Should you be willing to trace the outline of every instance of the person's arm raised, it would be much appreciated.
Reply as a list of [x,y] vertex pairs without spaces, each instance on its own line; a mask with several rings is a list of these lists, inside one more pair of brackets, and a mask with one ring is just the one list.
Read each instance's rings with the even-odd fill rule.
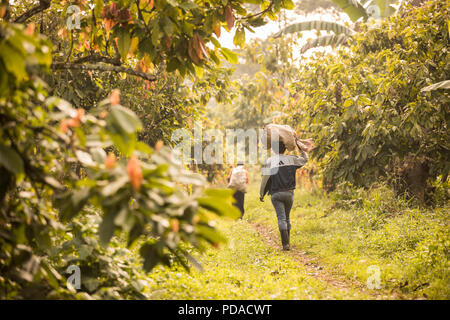
[[309,158],[307,153],[299,148],[300,154],[300,155],[295,157],[294,162],[295,165],[301,167],[305,165],[308,162]]

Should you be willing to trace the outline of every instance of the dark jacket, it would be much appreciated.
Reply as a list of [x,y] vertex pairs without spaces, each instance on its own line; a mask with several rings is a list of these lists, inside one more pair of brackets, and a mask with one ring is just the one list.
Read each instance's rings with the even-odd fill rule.
[[263,198],[267,193],[271,195],[277,192],[290,190],[294,190],[296,187],[296,170],[300,168],[306,164],[308,160],[308,156],[305,151],[301,151],[301,155],[297,157],[293,155],[276,155],[267,159],[267,160],[261,171],[262,175],[262,178],[260,190],[260,197]]

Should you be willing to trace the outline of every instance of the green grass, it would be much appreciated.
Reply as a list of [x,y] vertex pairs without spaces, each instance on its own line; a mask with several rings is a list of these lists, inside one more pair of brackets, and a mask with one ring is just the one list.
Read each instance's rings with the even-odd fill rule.
[[205,271],[192,270],[190,274],[185,273],[182,269],[158,267],[153,271],[147,279],[148,285],[146,290],[152,299],[357,299],[364,299],[368,296],[356,291],[335,288],[308,274],[304,267],[286,253],[268,246],[263,241],[251,225],[244,221],[220,221],[220,228],[229,240],[228,244],[218,249],[210,248],[199,258]]
[[[291,241],[294,246],[319,258],[326,268],[344,273],[348,278],[354,278],[365,284],[369,275],[367,268],[372,264],[380,268],[382,289],[394,291],[407,298],[450,299],[449,265],[449,208],[425,209],[412,209],[393,196],[390,191],[384,188],[375,188],[364,194],[359,206],[350,206],[345,209],[333,208],[333,200],[318,192],[311,193],[304,190],[296,190],[295,201],[291,214],[292,232]],[[267,224],[273,230],[277,229],[276,217],[268,196],[263,204],[259,202],[257,187],[253,185],[246,197],[247,221]]]
[[[294,205],[291,214],[292,227],[291,242],[296,250],[306,252],[320,264],[328,275],[338,274],[340,280],[347,279],[349,283],[359,283],[364,287],[369,276],[368,266],[377,265],[381,272],[381,290],[361,290],[354,286],[349,289],[335,287],[319,279],[291,254],[269,246],[256,230],[254,224],[258,223],[273,231],[279,241],[276,216],[269,197],[262,204],[259,200],[258,186],[252,183],[246,196],[246,213],[242,221],[218,220],[218,229],[228,238],[228,243],[216,249],[211,247],[202,254],[194,255],[202,264],[204,271],[193,269],[187,274],[183,268],[176,266],[170,268],[158,266],[150,274],[142,276],[145,292],[150,299],[358,299],[413,298],[450,299],[449,266],[449,244],[448,207],[429,209],[409,208],[407,204],[395,198],[387,188],[376,188],[367,192],[351,194],[359,201],[343,201],[341,196],[333,199],[320,192],[311,192],[296,189]],[[368,294],[379,293],[378,297]]]

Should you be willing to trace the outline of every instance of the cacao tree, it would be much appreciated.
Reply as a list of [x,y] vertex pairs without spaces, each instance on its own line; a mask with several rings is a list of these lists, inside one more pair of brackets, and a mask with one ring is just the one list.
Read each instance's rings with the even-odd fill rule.
[[[123,258],[111,259],[122,251],[115,245],[123,241],[128,248],[138,246],[144,270],[149,272],[159,263],[167,265],[177,262],[187,268],[199,265],[190,254],[190,248],[202,249],[206,244],[215,245],[226,240],[217,232],[210,220],[217,216],[238,217],[228,190],[208,189],[204,178],[185,170],[171,151],[160,142],[153,148],[138,139],[144,128],[143,122],[134,112],[120,105],[120,90],[108,90],[117,83],[116,76],[131,76],[144,82],[131,80],[127,85],[147,85],[162,89],[168,78],[177,86],[187,75],[194,86],[201,87],[211,79],[219,84],[216,98],[225,97],[224,84],[218,82],[221,59],[237,62],[236,54],[220,45],[216,39],[222,30],[236,28],[236,43],[243,43],[242,31],[264,23],[265,17],[273,18],[289,1],[259,1],[261,12],[249,13],[243,6],[245,1],[220,1],[208,2],[151,0],[131,1],[66,1],[50,0],[9,2],[2,0],[0,8],[0,211],[0,294],[2,298],[121,298],[125,297],[142,298],[142,284],[133,281],[135,271]],[[79,291],[67,284],[65,270],[75,262],[86,276]],[[72,13],[71,4],[80,8],[80,29],[67,27],[66,20]],[[133,103],[131,90],[122,90],[122,102]],[[64,91],[64,78],[72,82],[77,77],[86,86],[66,84],[68,91]],[[94,88],[86,95],[90,82],[101,88],[106,83],[102,92]],[[208,97],[199,91],[198,99],[206,104]],[[75,106],[55,95],[68,96]],[[154,84],[161,79],[160,87]]]
[[407,193],[414,195],[422,202],[427,202],[430,181],[440,176],[447,178],[450,166],[448,136],[449,94],[447,90],[421,91],[426,86],[449,79],[449,33],[448,29],[449,5],[447,1],[432,1],[417,7],[407,4],[401,13],[381,22],[379,28],[370,28],[362,23],[360,32],[354,35],[355,43],[347,49],[342,49],[333,54],[318,53],[312,62],[301,64],[298,78],[291,87],[294,107],[286,108],[284,112],[295,111],[290,122],[296,125],[301,123],[315,134],[318,146],[312,154],[321,161],[324,177],[324,186],[332,189],[339,181],[348,181],[360,186],[368,186],[377,179],[383,177],[389,178],[399,193]]

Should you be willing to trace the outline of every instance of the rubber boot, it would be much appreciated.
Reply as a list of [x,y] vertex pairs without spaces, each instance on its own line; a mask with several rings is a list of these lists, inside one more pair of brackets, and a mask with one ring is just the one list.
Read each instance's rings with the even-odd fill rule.
[[286,250],[290,250],[289,241],[289,235],[288,230],[280,230],[281,239],[282,243],[283,250],[288,251]]

